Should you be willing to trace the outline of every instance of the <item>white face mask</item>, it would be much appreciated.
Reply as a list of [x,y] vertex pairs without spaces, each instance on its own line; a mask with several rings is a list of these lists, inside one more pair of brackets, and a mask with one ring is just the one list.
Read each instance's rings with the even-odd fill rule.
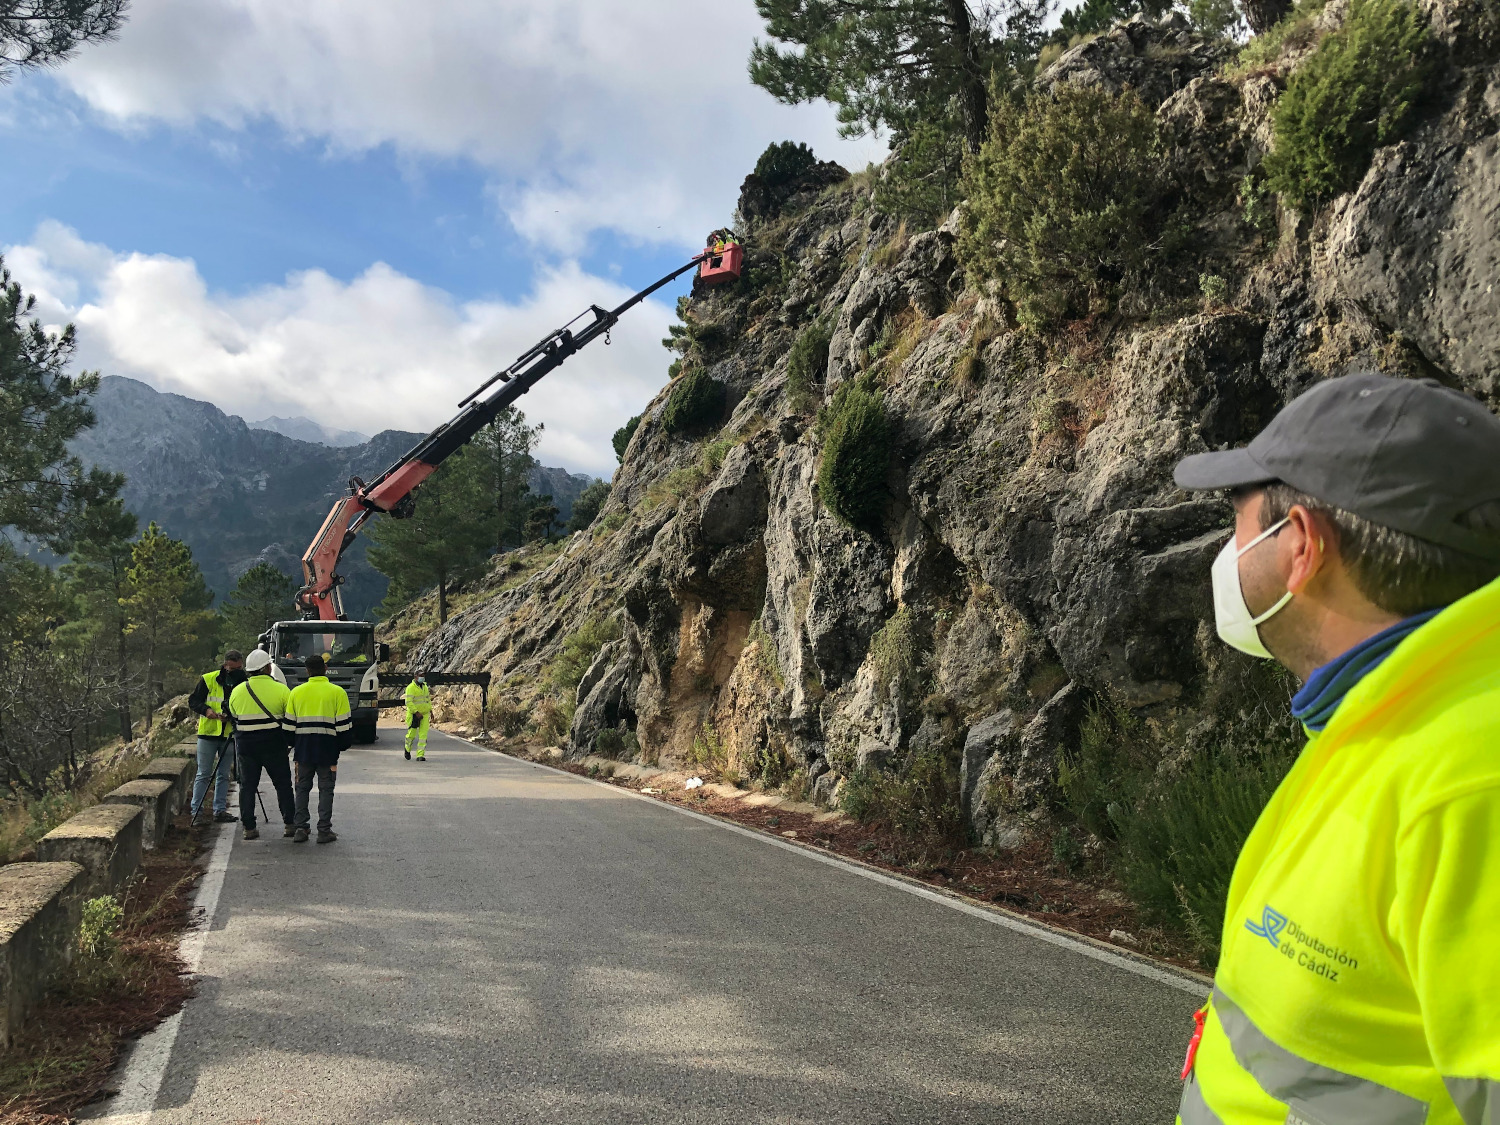
[[1264,531],[1243,548],[1237,548],[1234,536],[1227,542],[1212,565],[1212,581],[1217,631],[1221,639],[1235,649],[1260,658],[1274,659],[1259,637],[1258,626],[1278,613],[1294,597],[1290,591],[1260,616],[1253,616],[1245,602],[1238,567],[1239,558],[1281,529],[1289,521],[1285,518]]

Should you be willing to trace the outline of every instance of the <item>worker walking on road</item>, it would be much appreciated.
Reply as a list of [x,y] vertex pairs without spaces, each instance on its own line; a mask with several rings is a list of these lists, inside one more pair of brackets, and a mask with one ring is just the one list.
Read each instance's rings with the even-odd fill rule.
[[247,679],[234,688],[228,707],[234,722],[240,773],[240,808],[244,839],[258,839],[256,804],[262,769],[272,782],[284,824],[284,837],[294,836],[295,804],[288,754],[292,743],[285,716],[290,690],[272,676],[272,659],[266,651],[257,649],[245,661]]
[[411,760],[414,744],[416,748],[416,760],[426,762],[426,748],[430,723],[431,701],[431,691],[423,671],[417,670],[404,692],[406,723],[404,754],[406,759]]
[[1227,489],[1235,507],[1235,532],[1211,568],[1218,632],[1235,649],[1280,662],[1303,682],[1291,705],[1310,740],[1254,826],[1232,873],[1215,986],[1198,1019],[1184,1069],[1180,1125],[1493,1125],[1500,1120],[1500,684],[1500,422],[1482,403],[1436,383],[1357,374],[1321,383],[1288,405],[1246,448],[1190,456],[1176,467],[1176,482],[1186,489]]
[[352,744],[352,719],[350,702],[346,690],[327,679],[325,662],[320,655],[310,655],[304,662],[308,680],[292,689],[286,702],[285,717],[292,734],[295,778],[294,842],[306,842],[309,837],[309,803],[314,776],[319,788],[317,840],[321,845],[338,839],[332,828],[332,810],[337,766],[340,753]]
[[197,726],[197,770],[191,803],[192,822],[196,825],[209,822],[203,806],[210,784],[214,783],[212,817],[214,821],[232,823],[236,818],[228,812],[228,789],[233,758],[231,745],[232,727],[226,715],[227,699],[235,687],[244,680],[243,657],[239,651],[231,649],[226,652],[220,668],[201,677],[188,698],[188,710],[200,716]]

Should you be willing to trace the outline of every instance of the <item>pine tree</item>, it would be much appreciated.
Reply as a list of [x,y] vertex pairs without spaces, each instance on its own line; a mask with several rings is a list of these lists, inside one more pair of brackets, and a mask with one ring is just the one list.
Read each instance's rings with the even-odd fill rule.
[[44,67],[62,62],[79,46],[86,43],[112,39],[123,24],[128,0],[0,0],[0,81],[4,81],[11,70]]
[[1002,11],[982,0],[755,0],[772,42],[756,41],[749,63],[751,80],[788,104],[823,99],[835,103],[845,136],[889,128],[898,140],[905,139],[920,122],[937,123],[953,119],[970,152],[976,152],[988,133],[988,84],[994,71],[1014,68],[1035,58],[1042,41],[1042,22],[1053,6],[1050,0],[1009,0]]
[[605,481],[595,479],[578,497],[574,502],[571,516],[566,529],[569,534],[588,528],[596,518],[610,496],[611,486]]
[[496,515],[494,548],[498,553],[522,543],[524,519],[530,507],[530,475],[536,464],[532,451],[543,429],[542,425],[528,426],[522,412],[511,406],[497,416],[494,422],[478,432],[467,448],[481,487],[492,497]]
[[126,633],[139,639],[146,680],[147,708],[146,719],[149,730],[152,709],[160,703],[167,671],[185,671],[190,660],[207,659],[216,643],[212,630],[212,615],[207,612],[212,597],[187,545],[164,534],[153,520],[132,548],[131,563],[126,572],[128,592],[123,604],[128,618]]
[[79,527],[70,561],[61,568],[61,574],[74,601],[78,617],[61,631],[96,640],[100,651],[112,652],[117,686],[116,707],[121,737],[129,740],[132,730],[129,694],[130,672],[130,643],[125,601],[131,593],[127,573],[130,566],[137,520],[134,514],[125,510],[120,500],[92,508]]
[[79,458],[67,452],[67,443],[96,421],[89,400],[99,386],[97,372],[70,376],[66,370],[77,344],[71,324],[55,334],[45,330],[33,314],[36,296],[24,294],[0,261],[0,527],[10,527],[65,554],[76,525],[92,505],[106,505],[118,496],[124,477],[94,469],[85,470]]
[[287,619],[292,611],[297,584],[271,563],[262,561],[249,568],[238,580],[233,590],[223,604],[226,642],[244,652],[254,648],[259,638],[275,621]]
[[368,560],[392,581],[382,611],[392,613],[420,592],[436,588],[440,624],[446,624],[449,588],[478,574],[496,545],[501,514],[495,500],[490,465],[483,454],[467,447],[448,459],[417,491],[413,515],[405,519],[381,519],[370,526]]
[[536,498],[526,516],[523,529],[525,543],[552,542],[555,528],[559,525],[560,510],[549,493]]

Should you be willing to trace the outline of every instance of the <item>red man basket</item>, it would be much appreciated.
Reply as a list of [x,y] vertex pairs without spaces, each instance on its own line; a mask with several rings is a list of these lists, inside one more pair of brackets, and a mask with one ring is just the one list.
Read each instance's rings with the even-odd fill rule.
[[700,266],[699,277],[703,284],[711,287],[737,280],[741,275],[743,263],[743,249],[740,244],[732,242],[723,247],[722,251],[716,251],[711,248],[704,252],[710,256],[705,257]]

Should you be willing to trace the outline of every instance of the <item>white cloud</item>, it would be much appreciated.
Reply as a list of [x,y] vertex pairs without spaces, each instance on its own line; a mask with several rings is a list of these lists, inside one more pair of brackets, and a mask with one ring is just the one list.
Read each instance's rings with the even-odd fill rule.
[[[631,293],[617,282],[587,275],[574,263],[542,273],[530,294],[514,304],[492,301],[457,302],[379,262],[346,284],[317,269],[289,275],[284,282],[237,297],[209,291],[192,260],[161,255],[121,254],[85,241],[61,223],[43,223],[29,244],[3,250],[17,281],[38,296],[38,312],[46,323],[74,322],[80,335],[79,366],[138,378],[160,389],[210,401],[248,419],[300,413],[328,426],[371,433],[388,428],[427,431],[455,414],[458,400],[544,335],[593,303],[611,308]],[[662,302],[649,300],[622,318],[609,347],[597,342],[551,374],[518,403],[531,421],[546,424],[539,459],[608,477],[615,467],[610,435],[660,389],[669,357],[659,345],[674,314]]]
[[539,243],[574,253],[589,230],[608,227],[643,241],[669,241],[685,246],[730,216],[738,184],[766,143],[790,137],[857,168],[882,154],[883,144],[840,140],[828,106],[784,107],[748,82],[745,63],[752,39],[763,30],[751,0],[545,0],[361,0],[136,0],[119,42],[87,50],[60,72],[63,80],[96,110],[126,127],[160,121],[186,126],[207,119],[233,128],[269,119],[295,137],[323,140],[335,150],[362,151],[388,143],[406,155],[472,159],[493,173],[496,198],[519,231]]

